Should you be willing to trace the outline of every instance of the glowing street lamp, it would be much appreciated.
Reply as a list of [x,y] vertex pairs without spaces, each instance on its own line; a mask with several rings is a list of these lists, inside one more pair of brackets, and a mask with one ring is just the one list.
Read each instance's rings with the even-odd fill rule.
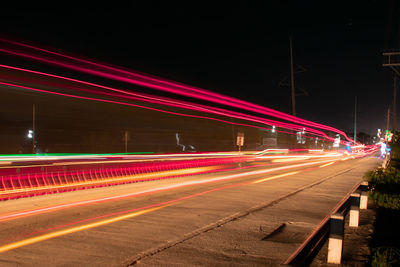
[[33,130],[28,130],[27,138],[32,139],[33,137]]

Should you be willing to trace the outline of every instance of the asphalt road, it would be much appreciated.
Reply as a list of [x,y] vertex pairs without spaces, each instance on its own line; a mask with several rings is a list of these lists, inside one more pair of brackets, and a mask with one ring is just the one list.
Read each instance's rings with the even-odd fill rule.
[[340,199],[350,191],[362,178],[365,172],[377,166],[379,161],[375,156],[336,162],[330,165],[325,162],[303,165],[299,162],[286,163],[292,168],[271,171],[262,166],[255,168],[245,168],[228,172],[208,174],[122,185],[5,201],[0,203],[0,266],[126,266],[131,265],[148,266],[221,266],[278,265],[287,259],[313,228],[324,218]]

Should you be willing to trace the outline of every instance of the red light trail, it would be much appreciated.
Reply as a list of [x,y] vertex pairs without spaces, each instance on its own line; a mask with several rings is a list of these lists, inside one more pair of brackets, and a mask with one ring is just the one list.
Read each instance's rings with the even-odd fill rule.
[[[298,135],[302,138],[333,142],[335,138],[329,136],[327,132],[342,135],[349,141],[355,143],[345,133],[332,127],[312,122],[248,102],[157,77],[99,63],[8,40],[0,39],[0,43],[8,44],[0,48],[0,52],[57,66],[84,73],[137,85],[199,100],[206,100],[208,104],[199,104],[176,99],[129,91],[85,81],[43,72],[1,64],[1,68],[17,73],[0,73],[0,85],[12,87],[35,92],[88,101],[93,101],[144,109],[171,115],[210,120],[226,124],[260,129],[293,135]],[[158,172],[150,171],[140,176],[131,173],[123,172],[123,168],[109,168],[94,176],[87,172],[72,172],[62,178],[46,173],[40,173],[21,175],[0,176],[0,198],[6,199],[69,190],[83,189],[88,187],[105,186],[129,182],[151,180],[157,178],[165,178],[216,171],[226,166],[220,165],[244,162],[249,158],[230,158],[228,162],[198,166],[200,160],[188,160],[188,166],[166,170],[160,163]],[[251,160],[269,160],[273,163],[277,163],[304,160],[315,157],[333,157],[334,154],[314,155],[308,150],[312,154],[273,157],[263,155],[263,151],[250,155]],[[136,101],[140,103],[148,103],[220,116],[224,118],[178,112],[165,109],[133,103],[129,101]],[[270,119],[227,109],[234,108],[274,118]],[[72,91],[94,95],[90,96],[69,93]],[[291,153],[300,152],[304,149],[289,149]],[[0,167],[6,171],[9,160]],[[211,104],[221,104],[224,108],[211,106]],[[339,140],[343,146],[347,143],[343,140]],[[232,121],[233,118],[246,123]],[[376,147],[367,148],[374,152]],[[57,91],[66,89],[68,93]],[[337,153],[338,157],[343,157],[342,153]],[[268,128],[264,125],[273,126],[273,128]],[[295,132],[281,130],[287,129]]]
[[[15,87],[23,89],[37,92],[50,94],[78,99],[102,102],[106,103],[122,105],[146,109],[159,112],[175,115],[194,118],[211,120],[229,124],[248,127],[262,129],[270,131],[272,130],[264,127],[241,123],[237,123],[216,118],[197,115],[193,115],[164,110],[135,104],[117,101],[90,97],[81,96],[62,93],[56,92],[35,88],[9,83],[4,82],[0,82],[0,85],[3,85]],[[322,140],[333,141],[333,138],[329,137],[324,133],[316,130],[311,130],[314,132],[322,133],[318,136],[322,136],[324,139],[320,139]],[[293,133],[276,130],[277,132],[281,132],[293,135],[296,135]],[[285,126],[281,126],[282,123],[276,122],[277,125],[283,127],[287,127],[287,124],[282,124]],[[312,138],[314,137],[304,136],[306,138]],[[296,129],[300,127],[292,126]]]
[[[321,158],[314,161],[289,165],[273,167],[272,168],[257,170],[248,170],[244,172],[236,174],[220,174],[213,178],[209,178],[184,182],[179,183],[177,184],[160,187],[156,187],[148,190],[119,195],[117,196],[100,198],[53,206],[9,214],[0,214],[0,221],[26,216],[33,215],[37,213],[49,212],[61,209],[84,205],[92,204],[105,201],[141,196],[158,192],[168,190],[184,187],[218,182],[230,180],[252,175],[268,174],[275,172],[305,167],[322,164],[321,167],[328,166],[341,159],[338,155],[333,155],[328,159],[322,159],[330,156],[322,155]],[[232,169],[225,169],[225,171],[229,171],[241,169],[245,168],[234,168]],[[254,166],[250,166],[248,168],[263,167],[259,165]],[[301,154],[299,157],[303,160],[305,159]],[[273,166],[270,164],[263,164],[266,166]],[[291,156],[288,161],[293,161]],[[272,159],[277,159],[273,155]]]
[[[321,137],[325,140],[333,141],[334,139],[328,136],[324,132],[311,128],[304,128],[303,126],[262,118],[228,110],[214,107],[165,98],[126,91],[96,84],[51,74],[35,71],[3,65],[0,65],[2,68],[15,70],[64,80],[95,87],[102,89],[114,91],[122,94],[115,94],[85,89],[80,89],[76,87],[71,87],[67,89],[77,90],[102,95],[112,96],[124,99],[153,103],[161,105],[187,109],[201,112],[205,112],[222,116],[244,120],[263,124],[272,125],[282,128],[298,131],[303,129],[313,135]],[[56,94],[68,97],[82,98],[82,97],[66,94],[60,94],[55,92],[25,87],[24,89],[34,90],[34,91],[51,94]],[[270,131],[273,130],[268,128],[235,123],[223,120],[219,120],[220,122],[262,129]],[[175,115],[194,117],[190,115],[162,110],[160,109],[151,109],[158,111]],[[103,100],[96,98],[85,98],[85,100],[99,101]],[[114,101],[109,103],[119,104],[124,105],[125,102]],[[196,118],[211,119],[211,117],[199,116]],[[151,108],[139,105],[134,106],[137,107],[149,109]],[[275,131],[295,135],[293,133],[277,130]],[[35,83],[39,82],[44,83],[40,80],[34,80]],[[312,137],[304,136],[307,138],[314,138]],[[18,86],[22,89],[21,85]],[[11,86],[13,84],[7,84]]]
[[[166,80],[156,77],[148,75],[140,74],[131,71],[127,71],[120,68],[113,67],[83,59],[66,55],[43,49],[33,46],[9,40],[1,39],[4,43],[13,44],[16,48],[9,49],[1,48],[1,52],[35,60],[71,69],[76,71],[83,72],[98,76],[147,87],[154,89],[176,94],[190,97],[237,108],[243,109],[254,112],[305,125],[337,133],[344,136],[348,141],[353,142],[344,132],[334,128],[302,119],[280,112],[244,101],[198,88]],[[36,51],[37,54],[27,52],[23,50],[26,49]],[[45,56],[39,55],[41,53],[45,54]]]

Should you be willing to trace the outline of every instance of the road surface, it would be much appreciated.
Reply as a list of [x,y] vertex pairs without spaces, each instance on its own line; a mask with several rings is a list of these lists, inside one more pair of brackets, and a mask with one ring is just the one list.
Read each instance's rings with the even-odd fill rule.
[[351,190],[362,178],[365,172],[377,166],[379,161],[375,156],[345,160],[335,159],[329,162],[319,159],[292,161],[278,165],[244,167],[216,173],[210,173],[145,182],[128,184],[4,201],[0,202],[0,266],[7,266],[219,266],[279,265],[289,256],[320,221],[326,216],[339,200]]

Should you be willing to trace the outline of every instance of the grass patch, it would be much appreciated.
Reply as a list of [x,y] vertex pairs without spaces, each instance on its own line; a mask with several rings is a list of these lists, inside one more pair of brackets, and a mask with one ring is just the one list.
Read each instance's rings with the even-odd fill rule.
[[400,265],[400,251],[398,248],[394,247],[379,247],[374,249],[373,248],[373,253],[372,257],[371,266],[375,267],[398,266]]
[[400,222],[400,171],[392,165],[385,169],[379,168],[366,174],[366,176],[369,182],[371,189],[369,197],[374,203],[377,208],[376,213],[376,219],[374,227],[374,231],[371,242],[371,248],[372,252],[371,261],[371,266],[400,266],[400,234],[399,230]]
[[400,196],[399,194],[385,193],[379,192],[381,191],[374,191],[370,192],[369,196],[374,202],[377,207],[381,207],[383,208],[396,210],[400,210]]

